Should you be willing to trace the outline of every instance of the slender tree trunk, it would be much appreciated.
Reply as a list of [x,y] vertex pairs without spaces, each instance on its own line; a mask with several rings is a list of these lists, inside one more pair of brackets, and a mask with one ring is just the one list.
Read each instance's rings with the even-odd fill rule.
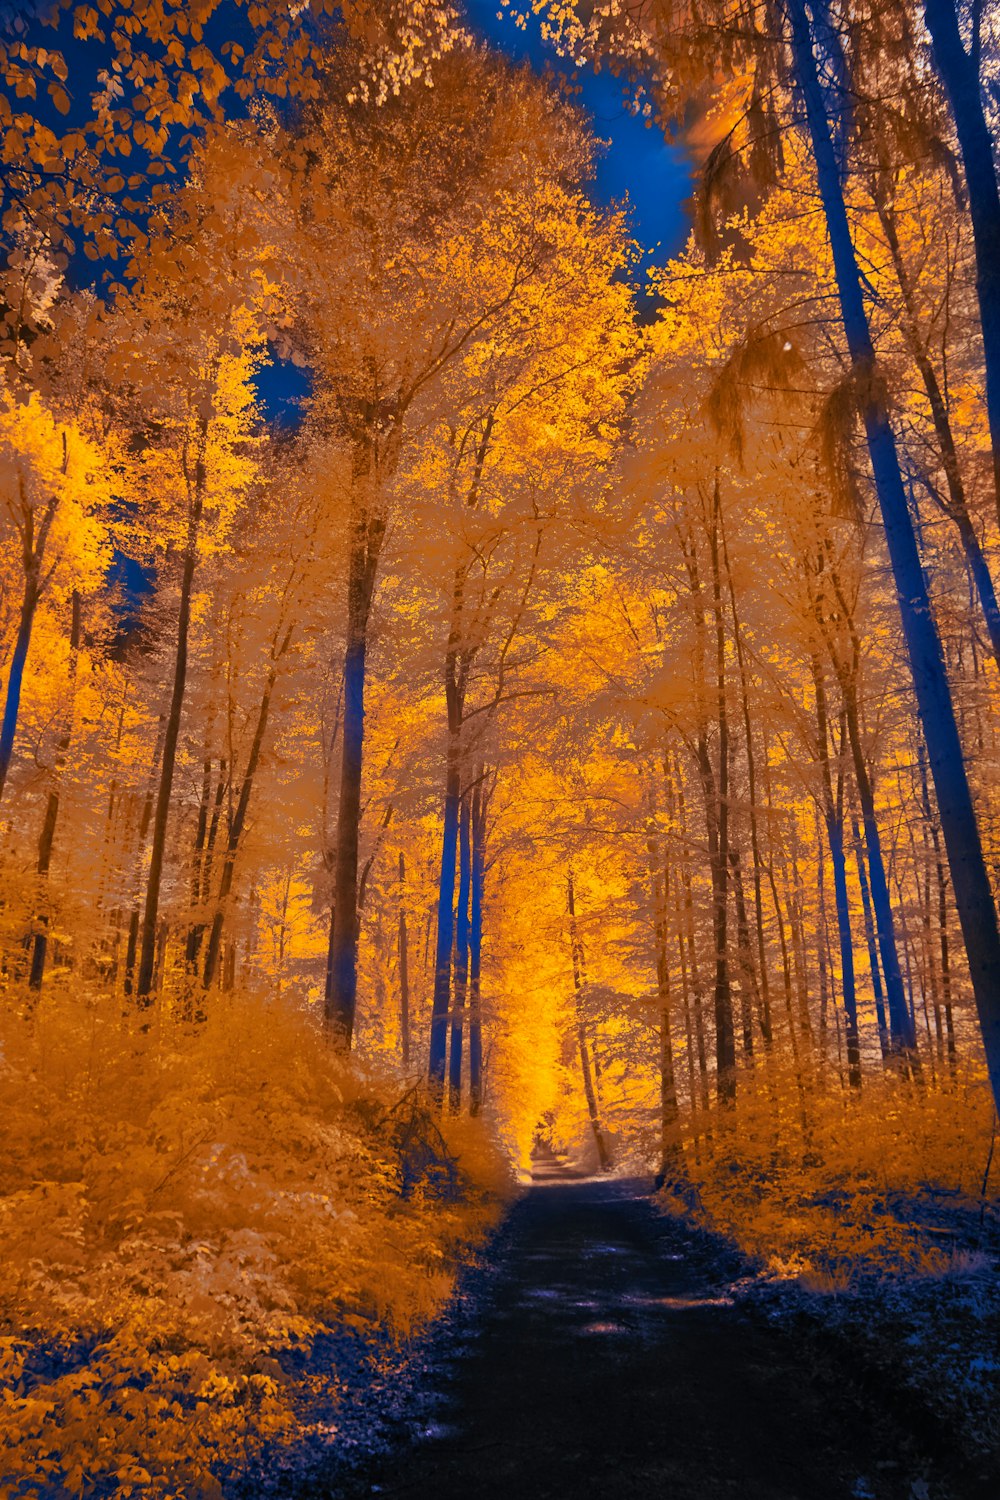
[[471,862],[470,797],[467,793],[461,797],[459,815],[459,884],[455,928],[454,981],[449,1052],[449,1103],[452,1114],[460,1114],[465,1013],[469,971],[469,951],[471,876]]
[[214,980],[219,956],[226,907],[230,893],[256,774],[267,729],[272,699],[280,662],[290,644],[293,626],[289,626],[272,659],[261,698],[252,742],[235,812],[228,832],[217,899],[206,950],[202,982],[205,990],[210,989]]
[[881,1052],[884,1061],[890,1056],[890,1041],[878,955],[878,951],[867,877],[865,851],[856,816],[852,821],[852,831],[859,885],[861,892],[864,924]]
[[[51,497],[37,526],[34,512],[26,505],[21,514],[21,557],[23,572],[23,591],[18,627],[11,659],[5,696],[3,716],[0,722],[0,800],[2,798],[11,762],[17,726],[24,675],[37,608],[44,586],[42,567],[49,535],[57,506],[56,497]],[[66,450],[64,437],[64,473]]]
[[485,783],[485,768],[480,764],[475,780],[472,808],[471,833],[472,838],[469,1003],[469,1114],[476,1117],[481,1111],[483,1093],[482,1079],[483,1063],[481,1020],[481,960],[484,914],[484,899],[488,795]]
[[436,944],[429,1055],[429,1087],[435,1100],[443,1103],[451,993],[451,969],[454,926],[455,883],[460,819],[462,755],[462,728],[465,688],[465,677],[460,649],[463,574],[456,570],[452,620],[445,662],[445,683],[448,732],[441,867],[439,886]]
[[754,1053],[753,1020],[754,1011],[761,1016],[761,999],[756,975],[753,950],[751,944],[740,857],[738,847],[730,840],[729,857],[736,908],[738,949],[740,962],[740,1005],[743,1053],[745,1057],[752,1058]]
[[930,832],[934,855],[935,873],[937,896],[937,914],[941,968],[941,992],[945,1021],[949,1066],[953,1072],[957,1062],[952,1002],[950,944],[948,925],[947,880],[940,844],[940,834],[937,821],[933,816],[927,780],[926,762],[923,747],[918,746],[918,759],[921,781],[922,799],[925,821]]
[[919,333],[917,307],[897,235],[894,215],[877,192],[877,208],[892,258],[903,301],[903,331],[926,392],[948,489],[948,503],[937,495],[929,481],[925,481],[957,529],[973,585],[979,600],[995,660],[1000,666],[1000,609],[990,568],[970,515],[960,463],[947,405],[934,367]]
[[206,753],[203,763],[202,784],[191,867],[190,888],[191,919],[185,946],[185,962],[188,973],[194,973],[204,932],[204,922],[197,920],[202,894],[202,869],[207,836],[212,787],[213,757]]
[[334,868],[334,884],[324,1012],[326,1021],[337,1043],[349,1049],[353,1035],[357,998],[358,915],[357,890],[363,757],[368,607],[363,601],[365,552],[355,546],[350,563],[348,636],[344,665],[344,702],[341,773]]
[[730,783],[731,764],[726,672],[726,645],[720,562],[721,528],[721,497],[717,477],[713,489],[710,534],[710,552],[712,571],[712,602],[715,639],[716,693],[719,744],[717,844],[713,871],[714,923],[716,971],[715,978],[715,1000],[717,1091],[721,1103],[732,1104],[736,1096],[736,1048],[728,953],[728,893],[729,871]]
[[139,876],[154,809],[159,770],[166,730],[166,714],[161,714],[136,836],[135,858],[137,869],[134,899],[129,921],[123,982],[123,992],[126,998],[131,997],[134,991],[135,969],[141,913],[141,882]]
[[[994,144],[984,108],[977,55],[968,53],[963,45],[955,0],[924,0],[924,16],[932,44],[933,61],[948,95],[962,156],[972,224],[977,273],[977,286],[985,361],[987,410],[992,442],[995,497],[1000,517],[1000,197],[994,159]],[[997,1075],[990,1066],[996,1092]]]
[[410,1010],[408,938],[406,912],[406,876],[404,852],[399,852],[399,864],[398,933],[397,942],[400,982],[400,1027],[401,1059],[403,1068],[408,1070],[410,1063]]
[[660,1159],[659,1176],[661,1183],[677,1172],[683,1158],[679,1134],[679,1117],[671,1030],[672,1006],[667,921],[668,879],[662,856],[651,807],[647,831],[647,852],[651,889],[659,1020],[660,1086]]
[[596,1144],[601,1171],[607,1171],[610,1167],[610,1158],[601,1124],[591,1070],[590,1054],[581,1002],[581,993],[583,985],[580,957],[581,953],[576,918],[573,874],[570,870],[567,879],[568,901],[578,1046],[585,1094],[590,1122]]
[[[994,1098],[1000,1102],[1000,933],[939,638],[926,587],[866,313],[861,281],[804,1],[786,0],[790,18],[797,79],[803,94],[837,280],[844,328],[856,379],[875,482],[945,842]],[[991,349],[991,368],[1000,338],[1000,211],[990,210],[988,225],[981,217],[981,201],[986,195],[985,164],[973,172],[983,264],[980,280],[981,306],[985,302],[984,341]],[[996,184],[988,138],[975,163],[988,151],[992,201],[996,205]],[[964,92],[969,108],[981,108],[978,93]],[[942,0],[928,0],[930,24]],[[1000,389],[996,390],[997,430],[1000,434]],[[957,94],[952,107],[965,109]]]
[[[48,795],[45,814],[39,840],[36,869],[41,889],[47,886],[51,857],[60,805],[61,779],[72,734],[72,712],[78,664],[81,633],[81,603],[79,593],[74,589],[72,597],[72,618],[70,640],[71,659],[69,688],[65,722],[56,747],[53,769],[53,782]],[[36,921],[29,977],[29,988],[36,991],[41,988],[47,955],[49,918],[46,903],[44,899]]]
[[759,1021],[766,1050],[772,1042],[769,983],[763,910],[762,863],[759,836],[756,773],[756,759],[749,703],[748,677],[740,622],[737,613],[735,590],[729,562],[728,549],[724,544],[723,553],[726,565],[741,693],[741,703],[748,777],[750,845],[753,862],[753,886],[760,1001]]
[[[823,788],[824,816],[833,874],[840,957],[841,985],[847,1040],[848,1075],[851,1087],[860,1088],[862,1082],[853,939],[848,896],[844,843],[843,780],[842,771],[838,776],[838,789],[835,797],[829,758],[829,729],[824,678],[819,658],[814,655],[812,661],[816,703],[818,746]],[[842,724],[842,741],[846,731]]]
[[0,799],[2,797],[11,762],[17,725],[24,674],[37,606],[37,586],[34,578],[26,578],[17,634],[8,674],[3,717],[0,727]]
[[843,681],[845,714],[867,846],[870,890],[888,1009],[890,1047],[894,1052],[907,1053],[915,1051],[916,1041],[904,993],[892,907],[871,783],[861,739],[853,677],[850,682]]
[[[356,1016],[359,921],[358,916],[358,880],[368,627],[386,521],[379,493],[382,471],[392,466],[379,458],[376,440],[367,427],[355,443],[352,476],[352,513],[347,595],[347,621],[345,647],[341,771],[334,865],[333,897],[324,1010],[325,1021],[334,1043],[350,1049]],[[399,417],[395,419],[392,438],[399,443]]]
[[139,955],[136,982],[136,1001],[143,1008],[151,1003],[156,969],[158,917],[176,753],[186,685],[192,590],[197,556],[197,548],[206,478],[203,458],[200,454],[196,465],[195,491],[190,511],[182,574],[177,625],[177,637],[171,697],[166,719],[158,789],[153,817],[151,853],[143,915],[138,934]]

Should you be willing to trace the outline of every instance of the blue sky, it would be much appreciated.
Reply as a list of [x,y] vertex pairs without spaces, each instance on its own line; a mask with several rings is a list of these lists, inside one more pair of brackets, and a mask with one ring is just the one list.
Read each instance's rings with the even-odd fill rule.
[[657,127],[649,128],[625,107],[621,82],[607,73],[595,74],[591,69],[575,70],[555,57],[554,51],[540,40],[538,18],[529,17],[527,31],[518,30],[510,13],[498,17],[499,0],[466,0],[466,10],[473,27],[499,50],[519,60],[527,60],[540,70],[547,63],[566,76],[574,76],[580,91],[577,99],[592,115],[596,134],[610,144],[599,160],[593,195],[605,207],[627,197],[631,208],[633,234],[654,260],[664,260],[682,247],[690,225],[681,205],[692,192],[690,169],[681,149],[667,145]]

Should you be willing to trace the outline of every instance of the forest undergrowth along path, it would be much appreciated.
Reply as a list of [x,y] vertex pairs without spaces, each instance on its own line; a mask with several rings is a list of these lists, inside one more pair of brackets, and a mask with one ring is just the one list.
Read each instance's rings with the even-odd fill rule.
[[424,1394],[429,1419],[370,1471],[324,1492],[333,1500],[379,1495],[380,1500],[605,1500],[877,1500],[977,1500],[986,1493],[940,1455],[923,1451],[917,1431],[902,1430],[873,1393],[855,1382],[845,1361],[745,1315],[732,1292],[739,1265],[707,1237],[656,1211],[640,1183],[552,1179],[536,1182],[514,1208],[502,1239],[503,1260],[491,1295],[464,1337],[437,1367],[437,1391]]

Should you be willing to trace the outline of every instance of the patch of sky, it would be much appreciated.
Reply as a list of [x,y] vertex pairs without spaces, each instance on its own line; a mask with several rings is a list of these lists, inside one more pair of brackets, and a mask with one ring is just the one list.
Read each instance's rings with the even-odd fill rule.
[[643,115],[632,110],[626,85],[609,73],[576,67],[556,56],[552,48],[542,40],[539,17],[529,16],[525,30],[516,26],[512,14],[500,10],[497,0],[467,0],[466,8],[472,28],[498,50],[518,61],[528,61],[538,72],[547,67],[574,87],[578,102],[592,115],[594,131],[607,146],[599,155],[591,191],[595,201],[607,208],[627,200],[631,229],[643,252],[639,270],[641,281],[648,266],[662,263],[682,249],[691,223],[685,204],[693,190],[692,164],[681,146],[667,142],[656,124],[648,125]]
[[266,422],[280,428],[295,429],[301,420],[303,405],[311,393],[312,383],[308,369],[278,356],[271,349],[269,361],[258,369],[253,380],[261,413]]

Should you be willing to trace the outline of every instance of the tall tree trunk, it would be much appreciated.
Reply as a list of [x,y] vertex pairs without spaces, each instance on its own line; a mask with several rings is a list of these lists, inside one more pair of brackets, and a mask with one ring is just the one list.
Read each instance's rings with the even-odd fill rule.
[[366,549],[355,540],[350,559],[348,625],[344,665],[344,708],[342,730],[342,755],[335,856],[333,898],[324,1013],[327,1024],[338,1043],[349,1049],[353,1035],[357,998],[357,888],[364,737],[364,708],[369,603],[364,597]]
[[582,1010],[581,995],[583,984],[581,964],[581,951],[576,918],[573,874],[571,869],[567,877],[568,906],[576,1015],[577,1038],[583,1083],[589,1118],[596,1145],[601,1171],[607,1171],[610,1167],[610,1158],[601,1124],[591,1070],[591,1063],[584,1015]]
[[189,974],[194,973],[204,933],[204,922],[198,919],[202,895],[202,878],[205,847],[207,837],[212,789],[213,756],[206,751],[202,768],[202,784],[190,874],[190,896],[191,916],[185,947],[185,963]]
[[[684,922],[683,935],[679,934],[679,942],[682,972],[685,983],[689,972],[693,1004],[695,1032],[702,1110],[707,1113],[710,1107],[706,1041],[704,1019],[704,991],[698,961],[694,916],[694,902],[690,858],[686,838],[681,863],[684,898]],[[686,826],[686,802],[679,774],[677,780],[677,794],[679,817],[682,828]]]
[[483,1063],[481,1017],[481,963],[484,911],[488,793],[485,782],[485,768],[481,763],[476,774],[473,796],[471,830],[472,841],[469,1000],[469,1115],[476,1116],[480,1113],[483,1095],[482,1078]]
[[470,796],[467,791],[461,799],[459,815],[459,885],[455,927],[454,980],[449,1051],[449,1105],[452,1113],[458,1114],[461,1109],[462,1066],[466,1000],[469,972],[469,952],[471,877],[471,863]]
[[280,661],[290,643],[292,630],[289,626],[269,668],[258,711],[257,721],[234,815],[228,832],[217,899],[206,950],[202,981],[204,989],[209,990],[214,981],[220,948],[227,901],[231,891],[236,863],[244,830],[255,778],[266,733],[272,698]]
[[[368,627],[386,521],[380,494],[380,464],[376,438],[367,426],[356,442],[352,470],[352,519],[348,570],[346,638],[345,642],[341,772],[334,863],[333,894],[324,1014],[326,1024],[334,1041],[348,1050],[352,1044],[357,1002],[358,922],[358,880]],[[395,418],[392,434],[398,444],[399,416]]]
[[662,1183],[678,1171],[683,1159],[679,1131],[679,1117],[671,1030],[672,1001],[668,944],[667,905],[669,894],[668,873],[663,860],[654,820],[655,812],[651,804],[646,840],[651,889],[659,1024],[660,1096],[660,1152],[659,1179]]
[[753,950],[751,945],[740,857],[738,847],[730,839],[729,858],[736,909],[740,980],[740,1007],[743,1053],[746,1058],[752,1058],[754,1053],[753,1022],[754,1011],[761,1016],[761,999],[756,975]]
[[759,965],[760,1025],[765,1048],[770,1048],[772,1041],[769,981],[763,911],[762,866],[758,821],[756,757],[749,703],[748,676],[740,621],[737,612],[735,588],[726,544],[724,540],[723,555],[726,566],[741,694],[741,702],[748,781],[750,844],[753,863],[753,885],[757,954]]
[[133,903],[129,922],[123,980],[123,993],[126,998],[131,997],[134,991],[135,969],[141,913],[141,881],[140,876],[147,838],[152,820],[161,759],[166,729],[166,714],[162,713],[160,718],[136,835],[135,855],[136,873]]
[[408,1069],[410,1064],[410,1013],[408,937],[406,913],[406,876],[404,851],[400,850],[398,863],[399,879],[397,948],[400,980],[400,1027],[401,1061],[404,1069]]
[[947,881],[941,852],[939,826],[932,812],[927,779],[926,760],[922,746],[918,746],[918,762],[921,780],[922,802],[925,820],[930,832],[933,847],[937,896],[937,914],[941,968],[942,1005],[944,1010],[949,1065],[954,1072],[957,1060],[952,1003],[950,945],[948,926]]
[[[845,1018],[849,1083],[859,1089],[862,1081],[853,939],[848,896],[844,842],[843,773],[839,771],[837,793],[835,797],[829,757],[829,729],[824,676],[819,658],[814,654],[811,660],[816,702],[817,728],[825,823],[833,873],[841,971],[841,989]],[[842,754],[845,729],[842,725]]]
[[454,907],[461,796],[462,736],[465,689],[465,673],[461,650],[461,620],[463,604],[464,574],[460,567],[455,574],[452,617],[445,659],[445,687],[448,734],[441,865],[437,915],[437,926],[428,1072],[430,1092],[439,1104],[444,1097],[448,1027],[451,998],[451,967],[454,936]]
[[177,746],[186,685],[192,592],[206,478],[203,453],[199,453],[194,480],[194,492],[189,513],[177,623],[177,639],[171,696],[166,718],[158,789],[153,817],[151,852],[143,914],[138,933],[139,956],[135,990],[137,1003],[144,1008],[151,1003],[156,967],[159,905]]
[[717,476],[713,488],[710,533],[710,554],[712,570],[712,604],[715,640],[716,696],[718,732],[718,782],[717,845],[713,873],[713,893],[716,973],[715,978],[715,1000],[717,1091],[721,1103],[732,1104],[736,1096],[736,1047],[728,955],[728,913],[730,786],[730,745],[726,672],[726,642],[722,595],[720,551],[722,518],[720,486]]
[[[1000,933],[939,638],[930,603],[869,328],[860,275],[804,2],[787,0],[797,77],[804,101],[837,280],[843,322],[862,409],[867,441],[934,785],[995,1102],[1000,1100]],[[998,232],[980,221],[985,278],[980,280],[980,294],[989,311],[983,338],[995,353],[1000,341],[1000,214],[990,211]],[[977,216],[986,190],[976,173]],[[995,277],[998,291],[996,314],[991,296]],[[992,204],[996,204],[996,179],[991,174]],[[1000,434],[1000,394],[997,390],[997,430]],[[928,0],[932,14],[943,0]]]
[[903,332],[920,375],[928,401],[948,490],[947,503],[925,477],[924,483],[957,529],[973,585],[979,600],[995,660],[1000,667],[1000,608],[992,575],[969,511],[963,476],[947,404],[927,349],[920,336],[917,307],[897,234],[894,213],[886,204],[880,190],[876,187],[876,205],[893,262],[903,301]]
[[[70,640],[71,661],[70,668],[70,680],[64,725],[57,744],[53,767],[53,781],[48,795],[45,814],[39,840],[36,869],[41,889],[47,886],[51,857],[60,805],[61,779],[72,734],[72,714],[79,655],[81,632],[81,603],[79,593],[74,589],[72,596],[72,616]],[[44,899],[36,921],[29,977],[29,989],[40,990],[43,980],[48,944],[48,918],[47,904]]]
[[[26,505],[22,510],[20,520],[23,585],[19,622],[8,675],[3,714],[0,724],[0,800],[2,798],[11,762],[17,726],[24,675],[37,608],[44,586],[42,568],[49,535],[57,507],[57,500],[54,495],[49,501],[37,526],[34,511]],[[66,450],[64,437],[64,473]]]
[[871,781],[861,740],[854,678],[843,681],[845,718],[857,785],[867,848],[870,891],[888,1010],[890,1047],[894,1051],[903,1054],[916,1051],[915,1035],[905,997],[892,907]]
[[37,606],[37,591],[34,578],[26,579],[17,634],[8,674],[3,717],[0,723],[0,799],[2,797],[11,762],[17,725],[24,674]]
[[890,1042],[875,930],[869,892],[864,845],[857,819],[852,817],[852,832],[859,884],[862,900],[863,917],[881,1053],[884,1061],[890,1056]]
[[[924,16],[932,44],[933,61],[948,95],[962,156],[972,225],[986,375],[986,403],[992,443],[994,484],[997,509],[1000,517],[1000,199],[994,157],[994,143],[984,110],[977,54],[967,53],[962,40],[955,0],[924,0]],[[996,1092],[997,1073],[990,1067]]]

